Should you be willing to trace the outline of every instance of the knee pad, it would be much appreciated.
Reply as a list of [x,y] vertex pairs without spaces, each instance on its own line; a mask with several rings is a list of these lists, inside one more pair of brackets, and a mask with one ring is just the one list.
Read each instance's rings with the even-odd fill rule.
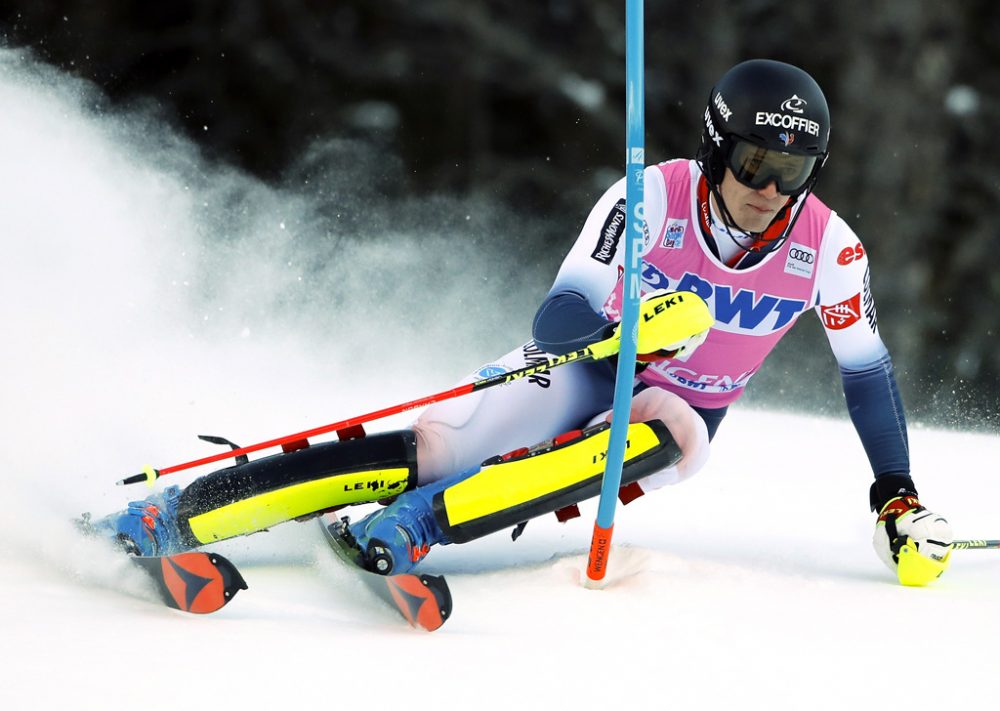
[[[572,431],[529,449],[525,448],[487,460],[477,472],[436,492],[432,498],[435,518],[449,542],[462,543],[572,505],[599,494],[606,461],[610,424],[602,423],[586,429]],[[653,472],[676,463],[682,454],[662,421],[654,421],[630,424],[621,482],[624,487]]]
[[341,441],[326,442],[244,463],[214,472],[196,480],[182,492],[177,509],[181,539],[191,547],[258,531],[280,523],[348,505],[368,502],[393,497],[416,486],[417,475],[416,442],[413,431],[404,430]]

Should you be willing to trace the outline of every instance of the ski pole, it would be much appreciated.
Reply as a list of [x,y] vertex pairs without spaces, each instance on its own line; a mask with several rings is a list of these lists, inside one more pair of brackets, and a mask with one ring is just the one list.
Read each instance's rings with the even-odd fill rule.
[[625,270],[622,276],[621,341],[611,420],[611,433],[608,443],[608,456],[601,485],[601,493],[591,538],[584,587],[598,587],[604,578],[611,553],[611,538],[615,524],[615,500],[621,480],[627,444],[629,414],[632,404],[632,393],[639,322],[639,296],[642,268],[643,226],[643,179],[646,167],[645,146],[645,85],[643,77],[643,0],[625,0],[625,77],[626,81],[625,120],[626,125],[625,156],[626,175],[625,210],[628,225],[625,243]]
[[955,549],[1000,549],[1000,540],[989,540],[976,539],[972,540],[957,540],[952,542],[952,547]]
[[644,199],[644,35],[643,0],[626,0],[626,192],[627,238],[625,242],[625,263],[622,277],[621,344],[613,402],[613,411],[606,463],[600,494],[598,511],[593,530],[585,577],[582,581],[585,587],[598,587],[606,574],[614,525],[616,497],[620,484],[626,447],[637,347],[643,239]]
[[204,465],[242,456],[265,449],[306,441],[310,438],[336,431],[348,430],[366,423],[427,405],[459,397],[495,386],[502,385],[573,362],[583,362],[601,360],[618,352],[619,342],[617,335],[613,336],[582,349],[507,373],[503,373],[414,400],[297,433],[238,448],[184,463],[160,469],[146,466],[141,473],[129,476],[116,482],[117,485],[126,485],[145,481],[150,485],[159,477]]

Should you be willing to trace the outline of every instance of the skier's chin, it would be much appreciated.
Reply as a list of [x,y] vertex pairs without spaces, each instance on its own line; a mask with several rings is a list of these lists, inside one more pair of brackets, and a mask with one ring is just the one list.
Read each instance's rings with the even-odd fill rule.
[[772,211],[762,211],[746,206],[740,215],[735,219],[738,228],[744,232],[751,233],[760,233],[766,230],[775,215]]

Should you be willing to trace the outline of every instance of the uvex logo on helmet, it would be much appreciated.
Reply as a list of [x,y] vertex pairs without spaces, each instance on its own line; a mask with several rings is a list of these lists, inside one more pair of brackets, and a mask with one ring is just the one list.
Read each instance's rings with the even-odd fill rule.
[[728,122],[732,115],[732,111],[726,103],[721,93],[716,93],[714,101],[715,106],[723,120],[728,123]]
[[704,116],[705,127],[707,136],[717,146],[721,146],[723,141],[723,137],[716,128],[712,119],[710,109],[706,108]]

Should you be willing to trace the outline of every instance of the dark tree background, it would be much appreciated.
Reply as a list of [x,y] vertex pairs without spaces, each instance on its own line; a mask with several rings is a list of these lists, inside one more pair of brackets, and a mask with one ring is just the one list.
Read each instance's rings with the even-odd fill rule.
[[[519,239],[548,252],[554,239],[567,248],[592,202],[622,170],[624,147],[624,3],[605,0],[413,0],[173,0],[167,4],[117,0],[5,1],[0,9],[0,31],[7,46],[30,46],[39,57],[99,85],[114,103],[149,104],[198,143],[209,160],[231,163],[278,185],[302,178],[299,159],[308,148],[329,137],[350,138],[394,157],[382,173],[360,176],[386,199],[443,194],[513,206],[534,228],[516,230]],[[762,55],[805,67],[824,86],[833,114],[832,155],[817,192],[860,233],[873,260],[874,289],[910,412],[925,421],[998,428],[1000,247],[997,205],[1000,192],[1000,149],[995,137],[1000,113],[1000,6],[990,0],[899,0],[787,3],[774,0],[646,2],[647,159],[653,161],[693,154],[699,137],[699,119],[711,84],[734,62]],[[837,384],[829,375],[833,360],[814,346],[820,327],[805,318],[751,387],[750,403],[774,392],[840,408]]]

